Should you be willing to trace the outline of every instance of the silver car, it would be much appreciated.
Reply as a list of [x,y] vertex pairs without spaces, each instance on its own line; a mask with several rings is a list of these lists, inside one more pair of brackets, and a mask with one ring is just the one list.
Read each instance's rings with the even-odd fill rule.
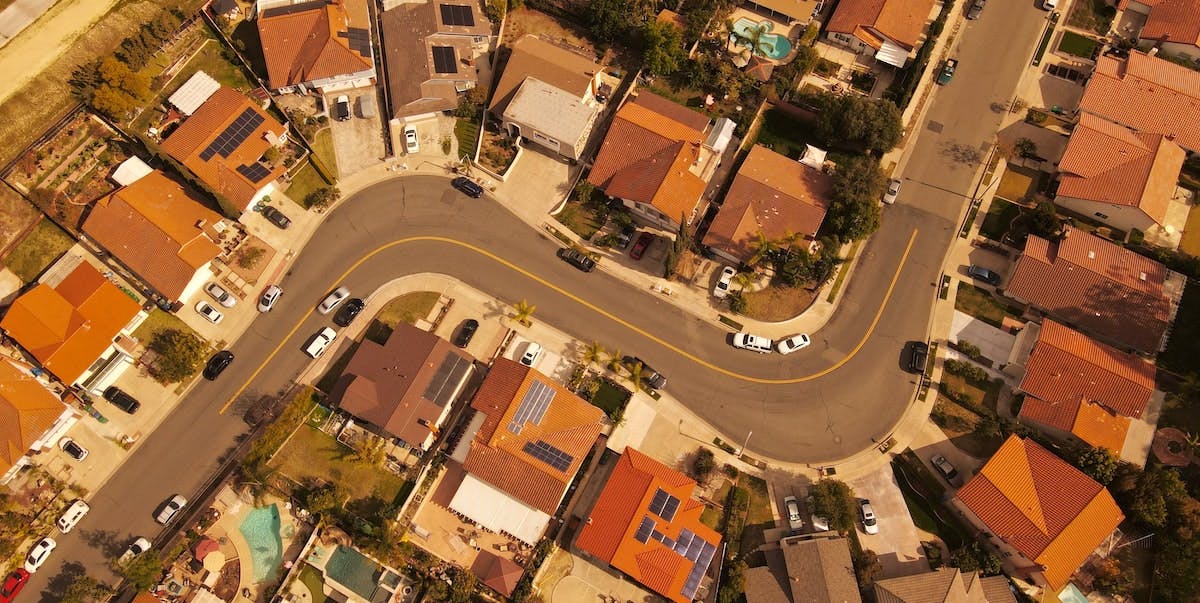
[[282,289],[276,285],[270,285],[265,289],[258,302],[257,307],[258,311],[264,313],[271,311],[281,295]]
[[183,507],[187,504],[187,499],[181,495],[177,494],[170,499],[159,511],[155,518],[157,522],[163,525],[169,524]]
[[887,204],[894,204],[896,201],[901,188],[901,179],[893,178],[888,181],[887,189],[881,200]]
[[324,315],[328,314],[334,309],[343,301],[350,296],[350,291],[344,287],[339,287],[328,295],[319,305],[317,309],[320,314]]
[[209,283],[204,290],[222,306],[227,308],[231,308],[235,306],[237,301],[235,297],[217,283]]

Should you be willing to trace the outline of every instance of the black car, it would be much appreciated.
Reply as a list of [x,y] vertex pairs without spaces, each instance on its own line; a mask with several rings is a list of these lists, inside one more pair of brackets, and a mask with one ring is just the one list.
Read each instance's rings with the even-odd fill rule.
[[968,269],[968,275],[974,279],[979,280],[994,286],[999,286],[1001,281],[1000,275],[988,269],[975,265],[971,265]]
[[909,371],[916,374],[924,374],[927,364],[929,346],[924,342],[912,342],[910,346],[910,352],[907,365]]
[[563,248],[557,252],[558,257],[582,271],[587,272],[593,271],[597,262],[585,253],[575,249],[569,249]]
[[977,19],[982,12],[985,6],[986,0],[975,0],[970,6],[966,14],[966,19],[971,20]]
[[344,304],[334,317],[333,322],[339,326],[346,327],[350,325],[357,316],[365,308],[365,303],[362,299],[356,298],[352,298]]
[[140,407],[140,403],[127,393],[115,386],[110,386],[103,393],[103,398],[118,408],[130,414],[135,413]]
[[475,199],[481,197],[484,191],[480,185],[466,177],[457,177],[452,180],[452,186],[464,194]]
[[620,249],[624,250],[629,246],[633,239],[633,235],[636,233],[636,229],[632,226],[625,226],[618,235],[616,241],[616,246]]
[[469,344],[478,328],[479,324],[477,320],[473,319],[466,319],[461,325],[453,341],[454,345],[461,348],[465,348]]
[[207,363],[203,372],[204,378],[208,380],[214,380],[230,365],[234,358],[234,354],[227,350],[223,350],[212,356]]
[[635,366],[641,364],[641,375],[642,381],[649,387],[656,390],[665,387],[667,380],[665,376],[655,370],[643,360],[637,357],[629,356],[622,356],[622,364],[632,371]]
[[272,206],[265,206],[261,212],[267,220],[280,229],[286,229],[290,226],[291,220],[283,212]]

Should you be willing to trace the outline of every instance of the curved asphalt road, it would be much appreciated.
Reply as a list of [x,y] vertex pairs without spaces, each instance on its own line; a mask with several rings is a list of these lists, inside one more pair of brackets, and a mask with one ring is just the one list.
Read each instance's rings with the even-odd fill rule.
[[[1045,16],[1030,4],[993,3],[981,20],[966,24],[956,81],[939,91],[904,175],[906,182],[899,204],[885,209],[882,229],[868,242],[835,317],[815,335],[811,348],[787,357],[758,355],[730,348],[727,332],[682,312],[648,292],[635,290],[601,271],[584,275],[554,257],[557,245],[490,200],[469,200],[449,189],[444,178],[412,176],[380,184],[359,193],[332,212],[281,282],[285,293],[274,312],[259,318],[232,348],[239,359],[215,382],[199,381],[179,406],[90,500],[92,512],[72,534],[59,536],[59,548],[27,587],[48,602],[57,601],[74,576],[84,573],[113,582],[106,565],[136,536],[160,533],[151,517],[155,508],[176,492],[190,494],[200,487],[248,429],[240,416],[257,401],[283,391],[307,363],[301,347],[327,320],[312,309],[333,286],[343,283],[359,295],[401,275],[419,272],[446,273],[506,301],[527,299],[538,307],[534,317],[578,337],[641,356],[671,378],[667,391],[735,440],[753,431],[749,451],[781,460],[817,464],[855,454],[890,432],[911,399],[915,378],[900,369],[900,351],[906,340],[925,339],[942,258],[958,228],[957,217],[973,189],[972,175],[980,160],[962,151],[989,142],[1001,118],[988,105],[1008,100]],[[395,242],[414,237],[441,237],[461,243],[424,239]],[[629,327],[596,311],[593,306],[628,323]],[[928,122],[944,124],[939,134]],[[893,280],[890,302],[882,304]]]

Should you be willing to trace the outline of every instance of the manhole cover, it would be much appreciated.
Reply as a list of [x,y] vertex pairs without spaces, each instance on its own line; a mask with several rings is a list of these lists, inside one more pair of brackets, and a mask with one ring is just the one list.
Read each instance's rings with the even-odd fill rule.
[[943,123],[932,121],[930,121],[927,128],[931,131],[937,133],[941,133],[944,127]]

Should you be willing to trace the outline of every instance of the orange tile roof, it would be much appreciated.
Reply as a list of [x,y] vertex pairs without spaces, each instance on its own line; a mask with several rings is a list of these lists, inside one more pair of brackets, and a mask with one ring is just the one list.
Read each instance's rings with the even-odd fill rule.
[[1109,204],[1137,207],[1158,224],[1163,225],[1186,154],[1180,147],[1160,134],[1138,133],[1099,117],[1084,112],[1059,163],[1060,183],[1057,193],[1058,197],[1069,197]]
[[1070,431],[1085,442],[1095,447],[1108,449],[1119,456],[1122,451],[1130,424],[1130,419],[1116,414],[1102,406],[1091,402],[1084,402],[1079,405],[1079,410]]
[[[684,592],[685,584],[697,564],[672,548],[677,542],[687,552],[686,543],[692,538],[683,533],[687,530],[714,548],[719,548],[721,537],[714,531],[699,521],[704,505],[691,497],[696,485],[695,481],[632,448],[626,448],[591,511],[576,541],[576,546],[596,558],[618,569],[654,591],[673,601],[684,603],[693,599]],[[660,490],[674,497],[679,504],[673,516],[668,520],[650,509]],[[654,522],[654,529],[669,540],[670,544],[654,537],[648,537],[644,543],[634,538],[645,517]],[[707,565],[697,570],[703,572]]]
[[275,89],[346,75],[373,70],[374,64],[369,44],[362,48],[352,47],[351,38],[361,35],[370,40],[370,26],[365,21],[366,9],[361,0],[340,0],[325,4],[311,3],[267,9],[256,20],[271,87]]
[[1143,132],[1164,134],[1186,150],[1200,152],[1200,73],[1157,57],[1153,57],[1134,51],[1126,61],[1107,56],[1100,57],[1080,102],[1081,109]]
[[827,24],[827,31],[858,36],[866,43],[878,49],[881,44],[879,34],[911,50],[916,46],[923,32],[934,4],[934,0],[841,0],[837,5]]
[[794,234],[814,238],[827,211],[832,183],[831,177],[816,170],[759,145],[755,144],[739,169],[726,195],[725,200],[704,239],[705,245],[726,251],[745,261],[753,254],[752,244],[760,230],[768,239],[775,240]]
[[[529,505],[553,516],[566,490],[600,433],[603,412],[575,395],[558,383],[536,371],[511,360],[498,358],[472,401],[471,407],[486,415],[482,426],[472,442],[464,467],[466,471]],[[519,432],[513,430],[514,420],[525,396],[536,383],[549,388],[554,393],[540,423],[525,421],[520,423]],[[571,460],[565,470],[558,470],[526,452],[524,446],[541,441],[571,456]]]
[[1057,243],[1032,235],[1028,237],[1023,255],[1019,258],[1004,295],[1029,302],[1054,317],[1095,335],[1114,340],[1141,351],[1152,352],[1157,350],[1172,319],[1172,302],[1163,289],[1169,271],[1161,264],[1084,231],[1071,230],[1066,238]]
[[220,248],[214,241],[218,236],[212,226],[223,218],[204,206],[184,188],[157,170],[96,202],[83,226],[84,232],[160,293],[172,300],[177,300],[195,274],[220,254]]
[[[249,98],[233,89],[222,86],[172,133],[161,145],[165,152],[185,166],[215,192],[225,197],[244,212],[257,192],[287,170],[281,163],[257,183],[236,170],[238,167],[255,165],[272,144],[268,139],[268,134],[282,138],[288,132],[284,126]],[[262,123],[225,157],[216,152],[206,160],[200,156],[247,108],[264,118]]]
[[1139,39],[1157,42],[1170,42],[1200,46],[1200,0],[1163,0],[1156,2],[1141,2],[1152,6],[1145,23],[1139,34]]
[[55,288],[41,283],[15,300],[0,322],[0,327],[53,374],[66,384],[73,384],[95,360],[111,345],[113,340],[140,311],[140,303],[105,279],[91,264],[82,263]]
[[1034,442],[1012,435],[974,477],[956,495],[986,526],[989,531],[1041,566],[1048,585],[1055,590],[1060,589],[1097,546],[1114,530],[1124,517],[1109,492],[1097,482]]
[[0,474],[11,468],[54,423],[66,409],[64,403],[27,372],[7,360],[0,359]]

